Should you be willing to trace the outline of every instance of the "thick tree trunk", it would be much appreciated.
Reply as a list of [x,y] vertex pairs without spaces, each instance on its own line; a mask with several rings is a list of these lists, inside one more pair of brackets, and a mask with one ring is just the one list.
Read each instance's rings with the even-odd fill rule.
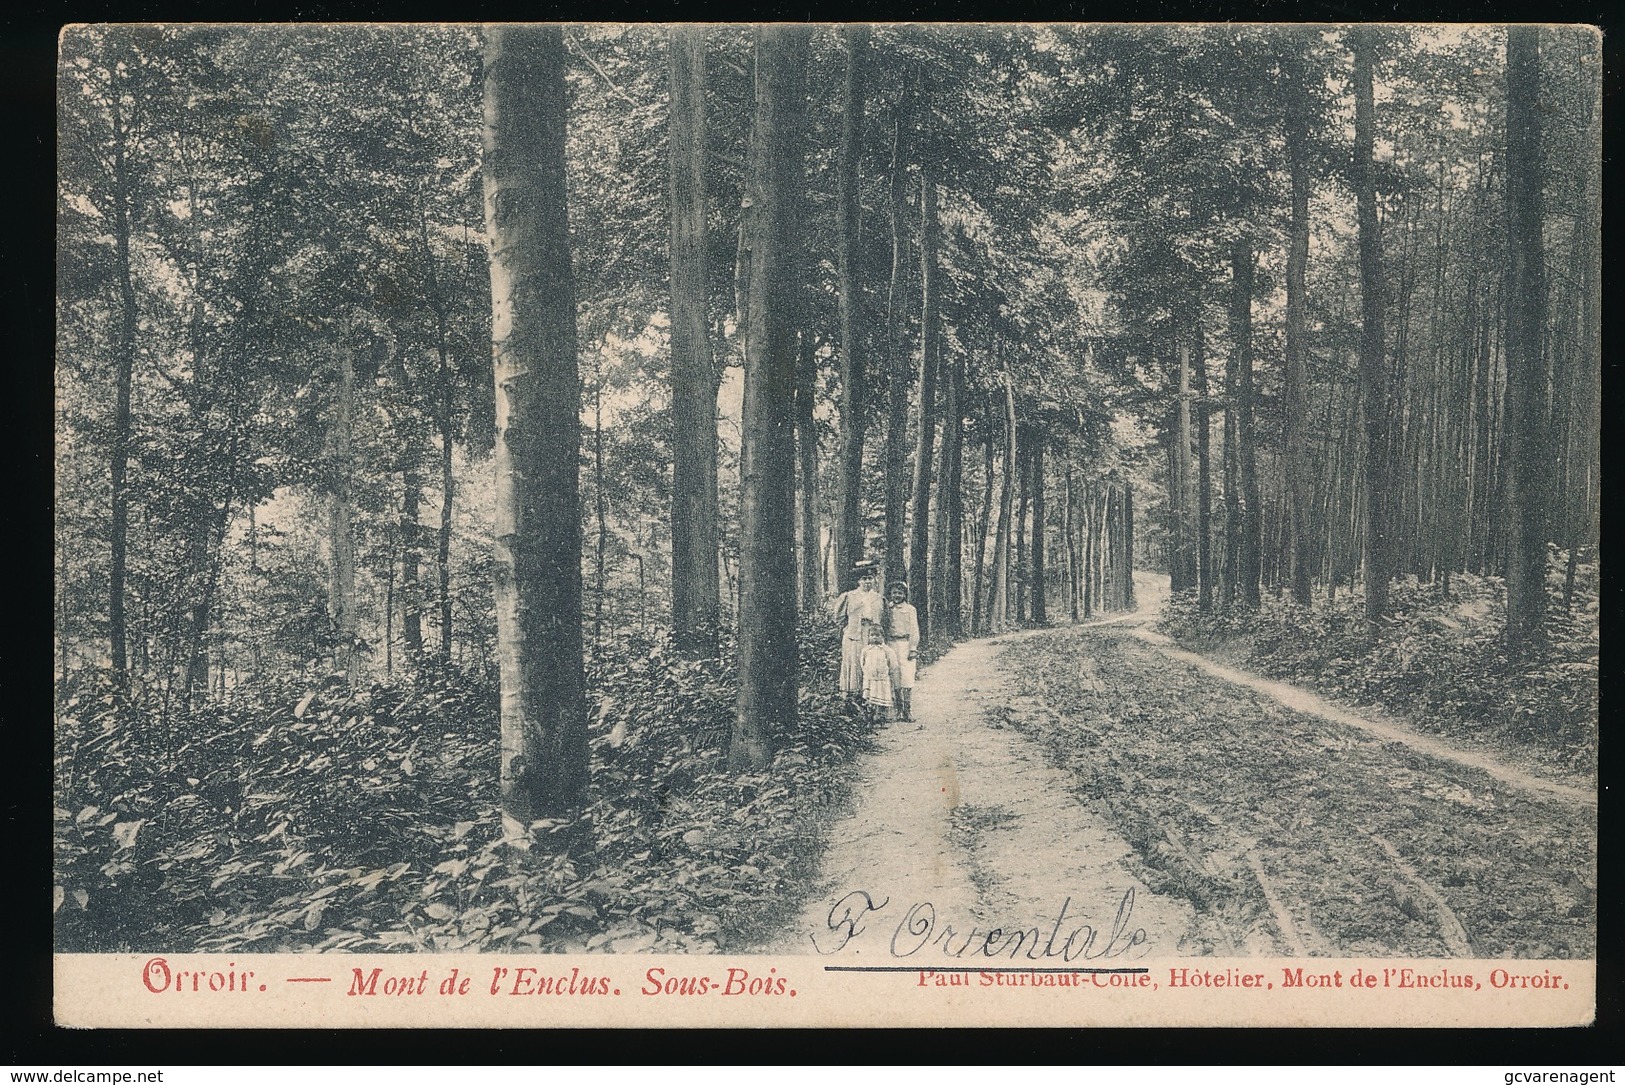
[[1371,29],[1357,28],[1349,32],[1354,58],[1355,134],[1353,178],[1356,191],[1362,295],[1362,325],[1358,372],[1365,443],[1364,458],[1366,513],[1361,545],[1367,623],[1374,629],[1386,618],[1392,564],[1389,426],[1387,371],[1385,363],[1383,272],[1372,159],[1374,138],[1373,69],[1375,43]]
[[794,447],[791,420],[801,284],[800,207],[805,191],[802,130],[804,81],[810,31],[802,26],[770,25],[754,30],[755,102],[747,182],[750,205],[743,233],[750,250],[741,464],[739,648],[740,689],[728,760],[735,770],[761,771],[771,763],[776,737],[791,732],[797,715],[797,666],[794,538]]
[[936,185],[929,167],[922,165],[921,176],[921,357],[919,369],[919,396],[916,417],[916,447],[912,492],[908,579],[912,584],[922,641],[928,637],[932,621],[928,583],[930,500],[933,483],[933,462],[936,422],[936,389],[940,350],[940,330],[938,326],[937,211]]
[[581,387],[566,197],[565,152],[567,106],[562,29],[556,26],[494,26],[484,31],[483,185],[493,308],[492,327],[496,397],[494,558],[493,575],[501,688],[501,791],[505,813],[523,827],[536,818],[564,814],[584,799],[588,768],[587,727],[582,656],[580,450]]
[[1250,242],[1244,239],[1236,241],[1232,251],[1232,288],[1230,325],[1235,355],[1235,382],[1230,391],[1235,407],[1237,448],[1236,455],[1242,504],[1237,547],[1237,588],[1243,608],[1256,609],[1260,603],[1261,557],[1261,499],[1256,467],[1252,333],[1252,301],[1254,270],[1254,256]]
[[1309,237],[1308,197],[1309,193],[1308,148],[1310,121],[1304,57],[1291,45],[1282,59],[1288,82],[1284,133],[1290,180],[1290,217],[1285,281],[1286,299],[1282,456],[1285,476],[1288,544],[1288,576],[1292,598],[1303,606],[1311,602],[1311,511],[1313,498],[1309,467],[1305,308],[1305,285]]
[[1031,554],[1031,619],[1036,625],[1047,624],[1047,593],[1045,559],[1045,470],[1042,440],[1035,435],[1029,457],[1031,481],[1030,485],[1032,505]]
[[1541,643],[1545,608],[1545,502],[1547,441],[1542,340],[1545,323],[1545,287],[1542,218],[1541,126],[1538,102],[1540,83],[1539,32],[1537,26],[1508,27],[1506,51],[1507,107],[1507,241],[1509,301],[1506,336],[1505,429],[1506,528],[1507,646],[1514,654],[1527,654]]
[[870,29],[859,24],[841,28],[847,47],[837,179],[837,264],[840,335],[840,499],[837,510],[836,561],[839,591],[856,587],[847,581],[854,563],[863,557],[864,539],[862,508],[863,453],[868,400],[862,332],[863,314],[861,276],[862,267],[859,255],[862,214],[859,179],[865,103],[865,68]]
[[669,32],[668,57],[671,98],[669,168],[673,455],[672,542],[672,625],[674,641],[680,650],[705,655],[715,650],[719,616],[716,405],[718,384],[707,320],[708,268],[706,158],[706,30],[697,26],[675,26]]
[[888,207],[892,252],[891,272],[884,332],[888,362],[888,402],[884,468],[885,533],[884,574],[888,581],[905,577],[905,524],[907,496],[907,431],[910,377],[908,359],[903,342],[904,213],[904,176],[906,168],[903,139],[903,105],[894,110]]

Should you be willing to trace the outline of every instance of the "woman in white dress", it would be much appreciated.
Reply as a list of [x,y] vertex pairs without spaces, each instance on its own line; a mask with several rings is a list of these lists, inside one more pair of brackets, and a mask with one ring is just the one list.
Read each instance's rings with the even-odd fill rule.
[[862,698],[864,688],[863,659],[869,627],[878,628],[882,619],[883,601],[877,590],[877,577],[873,567],[861,562],[856,568],[859,586],[840,595],[834,605],[835,616],[843,625],[840,690]]
[[899,664],[894,684],[897,688],[897,705],[902,720],[911,721],[911,694],[915,680],[917,651],[920,637],[917,610],[909,601],[909,589],[906,583],[899,581],[889,585],[882,621],[882,628],[886,642]]

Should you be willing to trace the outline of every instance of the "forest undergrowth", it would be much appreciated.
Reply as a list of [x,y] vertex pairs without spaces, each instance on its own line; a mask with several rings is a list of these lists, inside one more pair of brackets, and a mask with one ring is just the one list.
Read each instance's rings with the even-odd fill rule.
[[726,771],[726,746],[737,687],[730,643],[713,659],[690,660],[648,640],[627,640],[591,662],[588,670],[592,776],[589,803],[572,818],[535,823],[527,849],[505,842],[498,788],[498,692],[495,672],[472,669],[435,670],[354,691],[336,678],[314,687],[289,680],[244,687],[165,722],[118,706],[109,688],[83,684],[59,689],[54,830],[57,861],[53,903],[58,951],[521,951],[706,952],[743,944],[790,907],[820,849],[822,829],[844,796],[841,767],[870,743],[871,725],[834,689],[839,631],[808,626],[800,633],[802,689],[797,735],[785,736],[769,771],[742,775]]
[[1543,647],[1529,658],[1516,662],[1504,648],[1506,593],[1503,580],[1458,573],[1445,586],[1408,577],[1392,583],[1390,618],[1376,637],[1367,632],[1359,585],[1330,602],[1320,594],[1311,608],[1267,594],[1257,612],[1200,613],[1193,593],[1174,594],[1157,628],[1190,648],[1233,658],[1269,677],[1303,683],[1330,697],[1358,706],[1372,705],[1407,719],[1418,731],[1471,741],[1564,773],[1595,774],[1598,736],[1599,592],[1596,563],[1578,563],[1571,605],[1562,606],[1566,556],[1554,550],[1548,563],[1548,606]]

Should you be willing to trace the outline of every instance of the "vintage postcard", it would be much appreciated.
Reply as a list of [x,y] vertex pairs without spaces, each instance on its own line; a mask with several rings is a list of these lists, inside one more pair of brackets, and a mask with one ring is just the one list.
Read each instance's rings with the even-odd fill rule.
[[62,31],[58,75],[54,928],[56,1021],[66,1027],[1139,1025],[1573,1026],[1596,1010],[1600,439],[1600,33],[1578,26],[956,24],[704,25],[102,24]]

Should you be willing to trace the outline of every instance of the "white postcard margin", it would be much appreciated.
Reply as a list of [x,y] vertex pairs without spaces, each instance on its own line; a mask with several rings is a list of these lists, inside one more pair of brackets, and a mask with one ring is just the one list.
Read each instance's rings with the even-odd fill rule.
[[944,962],[908,964],[799,956],[420,954],[141,954],[55,954],[54,1012],[58,1025],[77,1028],[209,1027],[228,1028],[337,1027],[832,1027],[1031,1026],[1560,1027],[1589,1025],[1595,1018],[1596,963],[1582,960],[1171,958],[1087,968]]

